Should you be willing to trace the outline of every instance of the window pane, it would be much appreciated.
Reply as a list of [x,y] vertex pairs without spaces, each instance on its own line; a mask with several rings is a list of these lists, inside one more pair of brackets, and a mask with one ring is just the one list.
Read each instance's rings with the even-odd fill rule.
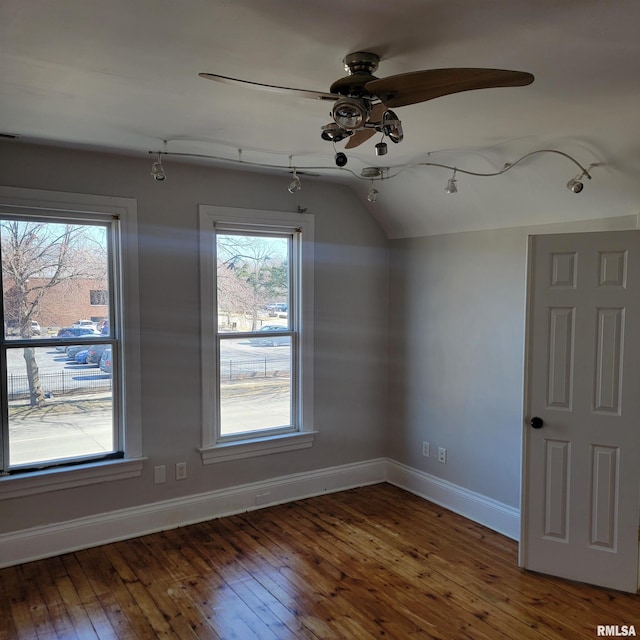
[[291,336],[270,336],[269,346],[255,338],[249,339],[222,339],[220,346],[220,393],[221,435],[225,436],[244,432],[253,432],[261,430],[288,427],[292,425],[291,392]]
[[289,296],[289,254],[290,238],[268,235],[250,235],[226,233],[217,233],[217,278],[218,326],[220,331],[257,331],[266,323],[280,324],[288,326]]
[[43,339],[56,337],[61,329],[74,327],[98,332],[109,317],[109,281],[107,227],[103,225],[72,224],[22,221],[0,219],[4,318],[4,336],[8,337]]
[[[108,365],[100,363],[100,356],[110,352],[110,345],[85,345],[76,347],[31,347],[7,348],[7,387],[9,426],[9,454],[11,466],[40,463],[46,461],[112,453],[116,447],[114,440],[113,402],[111,386],[110,357]],[[32,407],[32,393],[42,393],[47,401]]]

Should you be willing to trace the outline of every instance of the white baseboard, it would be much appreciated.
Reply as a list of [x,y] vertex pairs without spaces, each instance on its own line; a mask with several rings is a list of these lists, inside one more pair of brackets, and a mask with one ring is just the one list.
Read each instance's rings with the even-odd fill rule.
[[151,533],[304,498],[385,481],[386,459],[374,460],[274,478],[265,481],[124,509],[0,535],[0,567],[10,566]]
[[437,504],[515,540],[519,540],[520,528],[520,514],[519,510],[429,474],[388,459],[386,481]]
[[274,478],[264,481],[100,514],[0,535],[0,567],[9,566],[212,519],[314,496],[387,481],[517,540],[519,532],[519,514],[518,510],[420,471],[387,459],[381,458],[363,462]]

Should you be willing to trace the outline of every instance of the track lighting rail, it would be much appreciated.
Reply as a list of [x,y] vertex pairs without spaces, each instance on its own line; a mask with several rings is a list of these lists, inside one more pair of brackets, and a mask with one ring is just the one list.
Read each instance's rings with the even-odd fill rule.
[[389,175],[388,177],[394,177],[398,175],[406,169],[418,166],[427,166],[438,167],[453,170],[463,174],[481,177],[492,177],[502,175],[516,166],[525,160],[537,154],[546,153],[557,154],[566,158],[572,162],[581,170],[580,179],[586,176],[589,180],[593,179],[588,170],[598,165],[594,163],[587,168],[581,165],[575,158],[564,152],[553,149],[539,149],[526,154],[512,163],[506,163],[500,171],[483,173],[484,172],[475,172],[439,163],[429,162],[424,162],[412,163],[399,167],[395,173]]
[[[407,169],[419,167],[435,167],[453,171],[453,175],[448,181],[444,191],[451,194],[458,193],[456,173],[479,177],[494,177],[504,174],[531,157],[540,154],[555,154],[566,158],[580,169],[580,174],[568,181],[567,188],[574,193],[580,193],[583,189],[583,178],[592,179],[590,170],[600,164],[593,163],[586,167],[568,153],[554,149],[538,149],[525,154],[513,162],[504,164],[503,168],[498,171],[490,172],[478,172],[442,163],[428,161],[422,162],[413,162],[393,167],[365,167],[360,175],[342,165],[337,165],[340,171],[347,172],[357,179],[371,181],[371,187],[368,194],[368,202],[375,202],[379,192],[373,188],[373,181],[391,179],[399,175]],[[302,185],[297,170],[312,171],[335,170],[334,166],[298,166],[293,164],[293,156],[289,156],[289,165],[278,165],[266,163],[248,161],[242,159],[242,149],[238,149],[238,159],[205,154],[167,151],[165,147],[164,151],[149,151],[148,154],[157,155],[157,159],[152,166],[152,176],[157,180],[163,181],[166,176],[164,167],[161,162],[161,156],[170,156],[213,160],[253,167],[264,168],[293,172],[293,179],[288,188],[291,193],[297,193]]]

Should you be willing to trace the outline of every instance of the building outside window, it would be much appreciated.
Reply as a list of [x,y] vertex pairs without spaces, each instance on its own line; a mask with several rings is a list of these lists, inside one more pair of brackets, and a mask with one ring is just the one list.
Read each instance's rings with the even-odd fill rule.
[[312,408],[313,242],[313,217],[309,215],[233,209],[201,206],[201,273],[203,309],[203,459],[205,463],[237,457],[247,457],[273,451],[310,446],[313,440]]

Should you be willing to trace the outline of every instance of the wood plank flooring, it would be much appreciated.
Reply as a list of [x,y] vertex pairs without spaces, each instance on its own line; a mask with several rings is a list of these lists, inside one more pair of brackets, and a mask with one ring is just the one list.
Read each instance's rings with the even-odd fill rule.
[[640,635],[640,597],[531,574],[517,568],[517,543],[391,485],[381,484],[291,503],[0,570],[0,639],[153,639],[157,638],[247,640],[393,639],[484,640],[568,640],[597,638],[597,625],[634,625]]

